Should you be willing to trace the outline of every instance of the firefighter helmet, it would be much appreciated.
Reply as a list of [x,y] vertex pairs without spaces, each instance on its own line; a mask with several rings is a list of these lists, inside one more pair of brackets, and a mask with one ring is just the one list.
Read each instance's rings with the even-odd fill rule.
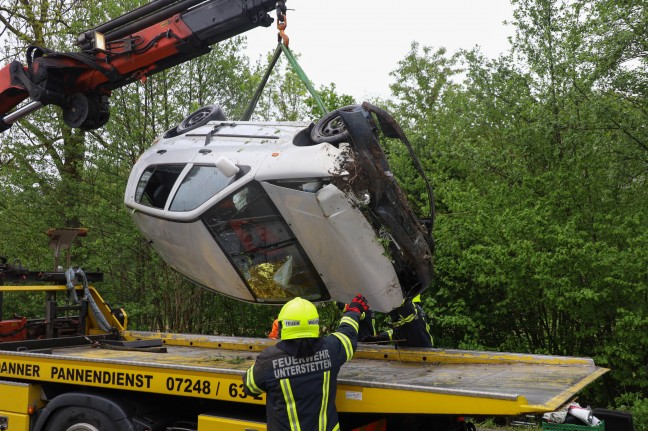
[[301,338],[315,338],[319,337],[319,317],[318,312],[314,304],[307,300],[297,297],[286,303],[282,308],[277,319],[281,322],[281,339],[285,340]]

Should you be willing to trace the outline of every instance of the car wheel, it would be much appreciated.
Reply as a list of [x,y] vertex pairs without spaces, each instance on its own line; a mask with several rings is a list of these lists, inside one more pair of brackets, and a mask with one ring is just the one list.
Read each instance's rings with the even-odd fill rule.
[[348,141],[349,135],[345,125],[339,114],[340,111],[351,112],[362,109],[361,105],[350,105],[335,110],[324,116],[313,128],[311,132],[311,139],[316,143],[320,143],[327,142],[332,144],[336,144],[341,142]]
[[213,120],[226,120],[225,115],[220,105],[207,105],[190,114],[184,119],[180,123],[176,128],[177,134],[182,134],[194,129],[202,126]]

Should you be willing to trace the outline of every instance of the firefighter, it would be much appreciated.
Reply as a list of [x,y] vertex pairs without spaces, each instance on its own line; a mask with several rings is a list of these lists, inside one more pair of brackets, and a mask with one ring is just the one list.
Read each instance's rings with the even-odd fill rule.
[[433,341],[430,331],[430,327],[427,320],[427,316],[420,305],[420,294],[413,299],[406,299],[402,305],[389,312],[391,329],[382,332],[376,336],[369,336],[365,337],[360,341],[369,342],[393,342],[399,346],[406,347],[433,347]]
[[335,404],[337,376],[341,366],[352,357],[357,345],[357,331],[362,314],[369,310],[365,297],[357,295],[347,307],[336,332],[324,337],[320,337],[319,316],[316,307],[309,301],[298,297],[286,303],[283,307],[278,317],[281,333],[281,341],[260,353],[255,362],[247,371],[243,378],[244,390],[248,395],[258,395],[267,392],[266,407],[268,431],[315,430],[330,431],[339,430],[338,416]]

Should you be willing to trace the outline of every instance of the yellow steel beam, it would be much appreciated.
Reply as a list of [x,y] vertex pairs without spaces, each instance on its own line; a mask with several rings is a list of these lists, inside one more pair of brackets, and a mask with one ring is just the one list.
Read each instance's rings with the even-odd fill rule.
[[[353,358],[386,361],[409,362],[416,362],[434,364],[442,363],[447,364],[497,364],[518,363],[560,365],[593,365],[592,358],[558,356],[497,352],[454,350],[432,348],[428,349],[404,348],[398,349],[388,346],[374,346],[360,343]],[[128,340],[151,339],[162,339],[164,343],[169,345],[203,347],[254,352],[259,352],[269,346],[276,344],[277,340],[257,338],[230,337],[139,331],[126,331],[121,334]]]
[[[67,287],[64,285],[14,285],[10,286],[2,285],[0,288],[0,292],[24,292],[33,291],[37,292],[50,291],[66,291]],[[80,290],[83,288],[80,286],[76,286],[74,290]]]

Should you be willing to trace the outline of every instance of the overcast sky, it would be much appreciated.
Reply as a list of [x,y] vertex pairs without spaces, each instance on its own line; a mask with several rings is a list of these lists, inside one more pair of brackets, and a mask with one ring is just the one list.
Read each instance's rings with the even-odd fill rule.
[[[409,50],[412,40],[433,48],[446,47],[450,52],[479,45],[488,57],[494,57],[508,50],[508,37],[513,35],[513,28],[502,21],[511,21],[513,8],[508,0],[337,0],[287,0],[288,12],[286,33],[290,38],[290,49],[302,55],[298,61],[316,88],[334,82],[339,92],[352,95],[360,102],[368,97],[387,97],[392,79],[389,74],[405,56]],[[247,33],[249,47],[247,52],[253,60],[275,48],[277,30],[274,24],[269,28],[259,28]]]

